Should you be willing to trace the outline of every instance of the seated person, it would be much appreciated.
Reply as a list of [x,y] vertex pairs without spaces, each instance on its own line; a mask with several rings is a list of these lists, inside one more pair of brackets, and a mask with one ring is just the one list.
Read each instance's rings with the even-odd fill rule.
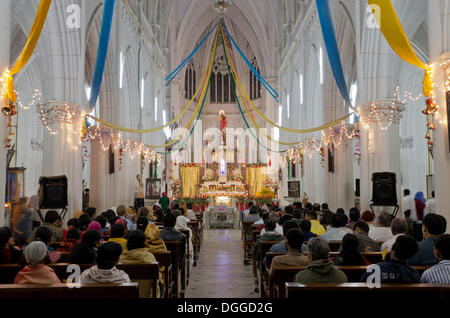
[[96,263],[97,264],[82,272],[80,279],[81,284],[115,283],[131,283],[129,276],[122,270],[117,269],[116,266],[122,253],[122,248],[120,244],[113,242],[107,242],[98,247]]
[[[61,242],[63,239],[63,232],[61,228],[61,219],[59,214],[55,211],[52,210],[47,212],[45,216],[43,225],[41,226],[47,227],[52,233],[51,243]],[[35,240],[35,235],[36,229],[35,229],[28,240],[28,242],[31,242]]]
[[359,222],[355,223],[354,229],[354,233],[357,238],[359,242],[358,248],[358,252],[362,253],[363,252],[378,252],[380,251],[380,247],[379,243],[371,239],[368,234],[369,232],[369,225],[366,223],[362,221],[357,221]]
[[446,232],[446,219],[440,215],[432,213],[428,213],[423,219],[422,224],[422,229],[424,240],[419,243],[417,253],[408,260],[408,265],[434,265],[437,261],[434,254],[434,241],[440,235]]
[[107,230],[107,219],[104,215],[100,215],[96,217],[95,221],[96,221],[100,224],[101,232],[101,233],[105,233]]
[[48,252],[48,256],[50,263],[55,263],[61,258],[61,254],[58,252],[56,252],[54,248],[49,245],[52,240],[52,234],[51,230],[47,227],[43,226],[41,226],[36,229],[35,234],[35,241],[40,241],[46,244]]
[[306,269],[295,275],[295,282],[304,284],[307,283],[347,283],[347,278],[345,273],[337,269],[329,259],[329,253],[330,251],[328,242],[320,237],[311,238],[308,244],[307,254],[310,261],[310,263]]
[[154,224],[149,224],[146,228],[145,232],[146,238],[146,245],[148,249],[151,253],[156,253],[168,251],[164,242],[160,237],[160,231],[158,227]]
[[264,225],[264,220],[263,216],[268,214],[270,213],[265,205],[262,209],[261,207],[259,210],[259,216],[260,218],[252,224],[259,225]]
[[100,244],[101,234],[97,231],[86,231],[82,238],[80,243],[76,244],[72,250],[70,257],[70,264],[91,264],[95,263],[97,253],[97,249]]
[[186,213],[186,217],[190,219],[191,220],[197,220],[197,218],[195,214],[192,209],[192,205],[193,204],[189,203],[185,206],[187,207]]
[[164,216],[163,223],[163,228],[160,232],[160,238],[164,241],[180,241],[179,249],[181,262],[180,260],[179,268],[183,268],[186,249],[186,236],[182,233],[176,230],[175,227],[176,221],[176,217],[173,213],[169,212]]
[[385,251],[386,249],[389,253],[391,251],[392,247],[396,240],[398,236],[402,235],[406,235],[408,234],[407,229],[407,222],[402,218],[396,218],[392,220],[391,225],[391,230],[393,237],[387,241],[384,242],[381,247],[381,251]]
[[55,250],[65,252],[69,252],[73,249],[75,245],[79,243],[80,237],[80,232],[78,229],[74,228],[74,229],[69,230],[63,241],[60,246]]
[[45,265],[47,255],[48,251],[45,243],[41,241],[33,241],[25,248],[24,253],[25,258],[28,265],[23,268],[15,277],[14,284],[56,284],[61,283],[60,279],[58,278],[53,269]]
[[[306,256],[300,252],[304,241],[304,237],[302,232],[298,229],[292,228],[287,231],[286,237],[285,244],[287,248],[287,253],[288,254],[274,257],[271,264],[269,272],[268,280],[269,286],[269,291],[273,290],[272,289],[273,283],[273,276],[275,267],[282,266],[307,266],[310,262],[307,256]],[[273,295],[269,295],[270,298]],[[288,220],[285,224],[289,222]],[[295,222],[292,223],[296,224]]]
[[298,223],[299,225],[300,223],[300,221],[304,218],[303,215],[303,214],[302,210],[298,209],[294,209],[292,215],[292,220]]
[[[316,237],[317,237],[317,234],[311,232],[311,221],[305,219],[300,221],[300,228],[304,235],[305,242],[308,242],[311,238]],[[306,246],[305,247],[306,249]]]
[[11,229],[7,227],[0,227],[0,264],[5,264],[14,263],[18,262],[22,255],[22,251],[14,246],[13,235]]
[[262,241],[281,241],[284,239],[283,235],[282,235],[276,231],[276,227],[278,219],[278,218],[275,213],[271,213],[267,219],[266,218],[265,229],[265,233],[263,234],[256,240],[253,251],[253,259],[258,260],[260,259],[261,255],[260,244],[258,244]]
[[350,222],[345,226],[349,229],[353,231],[355,225],[360,219],[360,213],[358,209],[354,207],[350,209],[349,214]]
[[[376,264],[379,266],[381,275],[381,283],[388,283],[409,284],[420,283],[420,276],[418,272],[407,264],[407,260],[416,253],[418,246],[416,241],[411,236],[402,235],[397,237],[397,239],[392,248],[389,260]],[[367,279],[371,279],[373,274],[372,272],[367,272],[361,277],[361,282],[367,282]]]
[[259,212],[260,214],[260,208],[256,205],[251,205],[250,209],[249,207],[249,212],[248,216],[245,216],[243,220],[245,222],[254,222],[260,219]]
[[136,222],[136,229],[138,230],[142,230],[140,231],[145,232],[146,229],[149,223],[149,219],[145,216],[139,216]]
[[70,230],[74,229],[78,229],[79,228],[78,224],[78,220],[77,218],[73,218],[69,220],[68,219],[67,225],[67,229],[63,229],[63,241],[66,237],[66,236]]
[[387,241],[393,237],[392,233],[390,228],[392,219],[390,214],[384,211],[383,210],[376,218],[376,227],[369,231],[369,237],[373,240],[377,241],[378,242],[383,242]]
[[[276,220],[275,231],[282,236],[283,236],[283,227],[279,224],[279,220],[280,218],[279,213],[273,212],[272,211],[269,215],[269,217],[271,217],[275,219]],[[263,235],[265,234],[266,230],[265,226],[261,231],[260,234]]]
[[346,234],[342,240],[342,248],[339,253],[339,256],[333,259],[333,261],[336,266],[365,266],[370,264],[365,258],[361,256],[360,252],[358,250],[360,243],[356,235],[352,234]]
[[111,229],[111,236],[108,241],[111,242],[115,242],[121,245],[123,251],[126,251],[127,247],[126,248],[127,242],[128,241],[124,238],[125,236],[125,227],[123,224],[117,223],[119,224],[114,224]]
[[[260,235],[265,226],[265,222],[268,217],[269,217],[270,213],[270,212],[265,211],[267,210],[260,209],[260,215],[262,223],[260,223],[260,220],[257,221],[253,224],[257,224],[258,221],[258,227],[254,230],[259,231],[260,231]],[[252,238],[253,240],[253,237]]]
[[332,241],[341,241],[345,234],[347,234],[346,232],[342,230],[343,225],[344,215],[336,213],[332,215],[331,220],[331,228],[325,233],[321,235],[321,238],[327,241],[327,242]]
[[434,245],[434,251],[435,257],[438,263],[427,270],[423,272],[421,279],[421,283],[442,284],[450,284],[450,234],[442,234],[435,240]]
[[285,240],[271,246],[269,252],[287,252],[286,240],[286,236],[287,232],[291,229],[299,229],[299,228],[298,224],[295,221],[291,220],[287,220],[283,225],[283,231]]
[[283,225],[285,221],[292,219],[293,215],[293,207],[289,205],[285,207],[285,214],[281,217],[279,222],[281,226]]
[[[147,249],[145,244],[146,238],[144,233],[140,230],[135,230],[130,233],[127,242],[127,251],[124,251],[120,257],[119,262],[125,264],[132,264],[153,263],[157,263],[155,256]],[[147,280],[136,280],[139,284],[139,298],[148,298],[152,297],[151,281]],[[157,297],[159,297],[159,289],[156,292]],[[160,282],[163,281],[160,272]]]
[[363,212],[361,216],[361,221],[363,221],[369,225],[369,234],[375,227],[373,224],[375,217],[371,210],[367,210]]
[[326,232],[326,228],[319,223],[318,218],[317,212],[309,209],[305,209],[305,218],[311,222],[311,232],[319,236],[325,233]]

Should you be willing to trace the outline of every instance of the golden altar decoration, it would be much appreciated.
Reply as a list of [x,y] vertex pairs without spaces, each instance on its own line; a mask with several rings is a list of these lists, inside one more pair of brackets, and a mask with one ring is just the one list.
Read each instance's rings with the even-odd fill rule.
[[271,199],[275,198],[275,192],[271,190],[268,188],[263,188],[262,190],[256,193],[256,198]]

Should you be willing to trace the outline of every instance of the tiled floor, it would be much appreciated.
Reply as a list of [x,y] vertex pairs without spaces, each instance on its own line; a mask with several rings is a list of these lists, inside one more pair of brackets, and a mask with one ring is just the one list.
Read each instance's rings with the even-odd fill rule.
[[243,250],[240,238],[241,234],[241,230],[227,230],[215,229],[213,230],[204,230],[202,247],[200,253],[199,261],[196,267],[193,267],[185,295],[186,298],[255,298],[259,295],[253,291],[255,286],[252,271],[252,266],[243,264]]

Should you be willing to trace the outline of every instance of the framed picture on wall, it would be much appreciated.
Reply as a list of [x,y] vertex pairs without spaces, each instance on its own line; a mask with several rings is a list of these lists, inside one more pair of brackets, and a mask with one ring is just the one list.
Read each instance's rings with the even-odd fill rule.
[[115,164],[114,151],[112,145],[111,146],[110,144],[108,153],[109,169],[109,174],[114,174],[115,172]]
[[300,181],[288,181],[288,197],[293,198],[300,198]]
[[150,178],[146,179],[145,196],[146,199],[159,199],[161,195],[161,179],[157,179]]
[[330,173],[334,173],[334,146],[330,146],[332,147],[328,147],[328,170]]

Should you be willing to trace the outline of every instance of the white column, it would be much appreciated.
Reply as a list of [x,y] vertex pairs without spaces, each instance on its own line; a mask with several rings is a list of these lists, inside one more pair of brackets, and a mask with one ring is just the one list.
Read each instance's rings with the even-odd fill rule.
[[[68,212],[65,221],[71,218],[74,212],[82,209],[82,149],[80,133],[80,125],[78,120],[71,125],[63,125],[62,129],[60,125],[58,113],[66,112],[67,107],[74,113],[77,119],[80,118],[80,109],[79,105],[67,102],[54,102],[49,102],[42,106],[42,110],[44,111],[48,129],[44,129],[43,154],[43,176],[55,176],[66,175],[68,179]],[[50,133],[49,129],[57,133],[55,134]]]
[[[448,125],[447,118],[448,118],[445,94],[440,90],[435,90],[436,104],[440,107],[434,118],[434,123],[435,129],[433,133],[434,149],[433,148],[434,161],[433,159],[436,197],[436,204],[437,212],[441,214],[450,222],[450,198],[448,191],[450,176],[450,151]],[[430,57],[430,63],[435,62],[442,63],[446,61],[450,61],[450,33],[448,29],[450,22],[450,0],[429,1],[428,8],[428,22],[429,26],[428,30]],[[450,63],[435,67],[433,78],[438,87],[446,87],[445,81],[450,75]],[[450,230],[447,225],[447,234]],[[450,86],[445,89],[450,90]]]
[[[360,174],[360,208],[362,211],[368,209],[371,203],[372,197],[372,173],[377,172],[392,172],[396,174],[397,182],[397,197],[400,206],[401,200],[401,185],[400,152],[399,121],[405,108],[403,104],[396,103],[394,100],[376,100],[360,104],[361,115],[360,122],[360,139],[361,151]],[[392,211],[394,208],[382,207],[375,207],[373,211],[378,212],[382,210]]]
[[[0,5],[0,43],[3,43],[0,47],[0,73],[6,70],[9,66],[10,40],[11,12],[11,0],[3,0]],[[6,176],[6,150],[3,142],[6,136],[7,117],[0,113],[0,226],[5,226],[5,219],[4,208]],[[0,101],[2,107],[3,105],[3,98]]]

